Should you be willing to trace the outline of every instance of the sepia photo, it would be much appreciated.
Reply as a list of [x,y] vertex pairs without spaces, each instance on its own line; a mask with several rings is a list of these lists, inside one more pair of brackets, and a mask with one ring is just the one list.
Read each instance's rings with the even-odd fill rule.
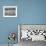
[[3,17],[17,17],[17,6],[3,6]]

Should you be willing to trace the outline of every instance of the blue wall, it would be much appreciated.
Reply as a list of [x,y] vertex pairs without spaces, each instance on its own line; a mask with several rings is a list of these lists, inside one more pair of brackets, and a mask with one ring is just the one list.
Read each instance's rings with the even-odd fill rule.
[[[8,39],[7,39],[9,32],[16,32],[17,35],[18,30],[17,29],[17,25],[20,24],[46,24],[46,0],[0,0],[0,45],[1,43],[5,44],[6,43],[7,44],[8,43]],[[6,6],[6,5],[10,6],[9,5],[13,6],[11,5],[16,5],[18,8],[18,13],[17,11],[18,17],[16,18],[12,17],[14,18],[7,18],[3,17],[3,6]],[[17,44],[17,39],[16,42]]]

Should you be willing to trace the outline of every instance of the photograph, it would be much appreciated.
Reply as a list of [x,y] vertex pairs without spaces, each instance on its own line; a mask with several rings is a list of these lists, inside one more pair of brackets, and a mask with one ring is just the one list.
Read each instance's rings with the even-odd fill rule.
[[3,6],[3,17],[17,17],[17,6]]
[[18,40],[20,44],[20,46],[26,46],[28,43],[28,46],[31,46],[32,42],[37,42],[37,43],[41,41],[44,41],[45,43],[46,39],[46,25],[38,25],[34,24],[36,25],[32,24],[33,25],[29,24],[21,24],[19,25],[18,26]]

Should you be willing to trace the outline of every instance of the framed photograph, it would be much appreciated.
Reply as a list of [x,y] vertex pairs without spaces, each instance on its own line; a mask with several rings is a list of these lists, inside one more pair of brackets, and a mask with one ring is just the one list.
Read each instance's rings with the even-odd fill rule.
[[3,6],[3,17],[17,17],[17,6]]
[[18,27],[18,42],[20,42],[24,40],[28,41],[26,40],[37,41],[46,41],[46,25],[42,24],[41,25],[37,24],[33,25],[35,24],[19,24]]

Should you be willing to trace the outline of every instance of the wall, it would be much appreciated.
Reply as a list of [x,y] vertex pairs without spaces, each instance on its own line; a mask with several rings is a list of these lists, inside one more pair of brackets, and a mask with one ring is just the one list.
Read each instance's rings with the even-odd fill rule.
[[[17,34],[17,27],[18,19],[16,18],[7,18],[3,17],[3,6],[7,6],[5,5],[9,6],[13,6],[12,5],[14,6],[18,6],[18,0],[0,0],[0,44],[6,44],[9,42],[8,38],[8,34],[11,32],[16,32],[16,36]],[[17,43],[17,41],[18,43],[17,38],[15,42]]]
[[[17,25],[20,24],[46,24],[46,0],[0,0],[0,44],[7,44],[8,42],[7,35],[8,37],[9,32],[16,32],[17,35],[18,30],[17,29]],[[18,17],[16,18],[4,18],[3,15],[3,6],[6,5],[4,6],[9,5],[17,5],[18,7]],[[16,42],[17,44],[17,39]]]

